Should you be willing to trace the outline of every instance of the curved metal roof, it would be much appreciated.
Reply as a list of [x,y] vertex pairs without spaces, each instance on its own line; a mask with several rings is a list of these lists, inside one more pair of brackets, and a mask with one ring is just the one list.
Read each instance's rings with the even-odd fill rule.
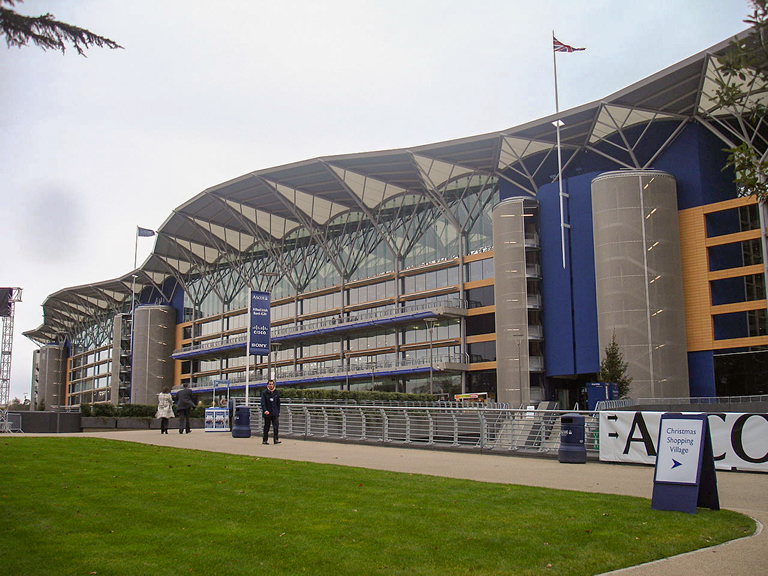
[[[632,146],[615,135],[628,128],[663,121],[674,121],[679,128],[693,120],[702,122],[727,141],[727,131],[712,126],[709,119],[730,112],[714,108],[710,99],[717,74],[717,58],[729,45],[725,41],[603,99],[579,107],[498,132],[403,149],[323,157],[255,171],[207,189],[176,208],[158,230],[153,251],[140,268],[118,279],[63,289],[49,296],[44,303],[44,324],[24,334],[39,343],[55,341],[62,335],[107,313],[117,312],[131,296],[131,281],[135,278],[137,288],[158,287],[170,277],[178,278],[204,266],[275,243],[293,234],[311,234],[341,213],[373,211],[390,198],[406,193],[427,196],[440,190],[443,184],[463,175],[476,173],[497,175],[533,195],[540,185],[551,182],[551,170],[542,170],[545,161],[556,152],[556,130],[552,122],[559,118],[564,124],[561,129],[561,144],[565,165],[579,151],[590,150],[624,167],[645,167],[633,154]],[[670,129],[669,141],[679,133]]]

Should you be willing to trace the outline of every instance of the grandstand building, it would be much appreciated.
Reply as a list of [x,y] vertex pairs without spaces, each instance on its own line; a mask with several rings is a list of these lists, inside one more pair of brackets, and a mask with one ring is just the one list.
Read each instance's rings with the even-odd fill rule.
[[[162,386],[188,383],[199,392],[239,391],[264,384],[271,369],[282,386],[451,394],[481,392],[515,407],[549,399],[568,409],[578,402],[583,385],[594,380],[604,350],[614,334],[629,365],[633,398],[766,394],[768,327],[766,320],[766,210],[752,198],[738,196],[723,148],[748,140],[766,142],[765,126],[752,130],[738,110],[717,108],[712,99],[726,41],[599,101],[499,132],[410,148],[318,158],[252,172],[205,190],[176,209],[156,232],[154,251],[139,268],[117,279],[59,290],[44,301],[44,324],[24,334],[41,346],[34,354],[33,395],[49,406],[64,397],[67,403],[153,403]],[[271,354],[246,356],[248,291],[271,293]],[[559,162],[555,120],[561,120]]]

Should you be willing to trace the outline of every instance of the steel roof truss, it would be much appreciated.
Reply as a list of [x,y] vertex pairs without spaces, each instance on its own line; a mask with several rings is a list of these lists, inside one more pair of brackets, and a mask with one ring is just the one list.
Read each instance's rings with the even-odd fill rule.
[[[305,215],[304,211],[294,204],[290,203],[289,199],[281,189],[288,187],[262,179],[265,184],[269,186],[274,187],[285,207],[295,215],[297,220],[303,224],[304,228],[323,250],[327,258],[335,268],[340,278],[343,277],[343,271],[335,255],[315,228],[314,224],[315,220],[312,215]],[[311,277],[308,275],[301,278],[300,284],[305,285],[310,281]],[[310,268],[306,265],[308,262],[302,262],[302,267],[305,273],[309,273]],[[335,210],[331,206],[329,209],[329,219],[339,213],[334,214]],[[320,268],[320,263],[314,263],[311,269],[316,271]],[[300,191],[293,189],[298,195]],[[308,216],[312,221],[307,221]],[[324,200],[328,204],[334,204]]]
[[[251,278],[257,278],[265,272],[272,273],[276,271],[267,269],[262,270],[256,266],[255,254],[257,246],[269,254],[271,258],[271,263],[279,268],[280,272],[295,289],[296,283],[291,270],[284,266],[282,260],[279,256],[279,251],[274,236],[270,235],[267,237],[256,223],[252,221],[244,214],[233,206],[234,202],[219,197],[215,197],[219,202],[239,220],[254,239],[254,243],[248,247],[248,253],[255,255],[251,258],[244,258],[242,263],[246,266],[250,266],[256,274],[250,274],[247,280],[248,286],[252,288]],[[267,262],[262,259],[258,259],[258,263]]]
[[[396,250],[382,229],[381,224],[372,211],[365,202],[364,197],[360,196],[351,189],[347,182],[338,172],[339,168],[330,166],[340,185],[346,188],[362,212],[368,219],[379,235],[379,242],[384,242],[387,246],[394,259],[396,255]],[[382,202],[389,199],[382,194],[382,201],[375,205],[380,206]],[[357,174],[349,170],[345,170],[345,176],[347,172]],[[363,175],[358,175],[362,178],[367,180],[367,177]]]

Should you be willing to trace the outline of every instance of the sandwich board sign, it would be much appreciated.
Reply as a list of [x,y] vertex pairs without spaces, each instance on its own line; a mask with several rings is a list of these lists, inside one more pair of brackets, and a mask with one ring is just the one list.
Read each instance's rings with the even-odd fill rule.
[[651,509],[678,511],[694,514],[697,507],[704,507],[719,511],[719,501],[717,489],[712,446],[706,414],[683,414],[669,413],[661,416]]

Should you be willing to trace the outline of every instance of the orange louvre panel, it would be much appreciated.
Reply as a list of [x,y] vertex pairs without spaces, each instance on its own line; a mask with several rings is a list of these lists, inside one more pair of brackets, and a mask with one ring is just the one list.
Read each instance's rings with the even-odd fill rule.
[[757,337],[750,337],[722,340],[718,340],[714,342],[713,349],[717,350],[722,349],[741,348],[753,346],[763,346],[768,345],[768,336],[759,336]]
[[711,350],[714,339],[711,314],[711,303],[708,276],[709,272],[706,245],[706,228],[703,207],[696,207],[679,212],[680,239],[685,299],[686,333],[688,351],[696,351]]
[[718,280],[726,278],[733,278],[756,274],[762,274],[764,270],[761,264],[746,266],[735,268],[726,269],[708,273],[708,280]]
[[741,197],[706,205],[701,207],[702,213],[705,214],[736,208],[756,203],[757,199],[751,196],[749,197]]
[[708,247],[734,243],[760,238],[761,232],[758,228],[754,230],[749,230],[736,233],[723,235],[719,236],[711,237],[706,240],[706,246]]
[[716,306],[713,306],[711,310],[712,314],[723,314],[755,310],[766,309],[766,300],[759,300],[733,303]]

